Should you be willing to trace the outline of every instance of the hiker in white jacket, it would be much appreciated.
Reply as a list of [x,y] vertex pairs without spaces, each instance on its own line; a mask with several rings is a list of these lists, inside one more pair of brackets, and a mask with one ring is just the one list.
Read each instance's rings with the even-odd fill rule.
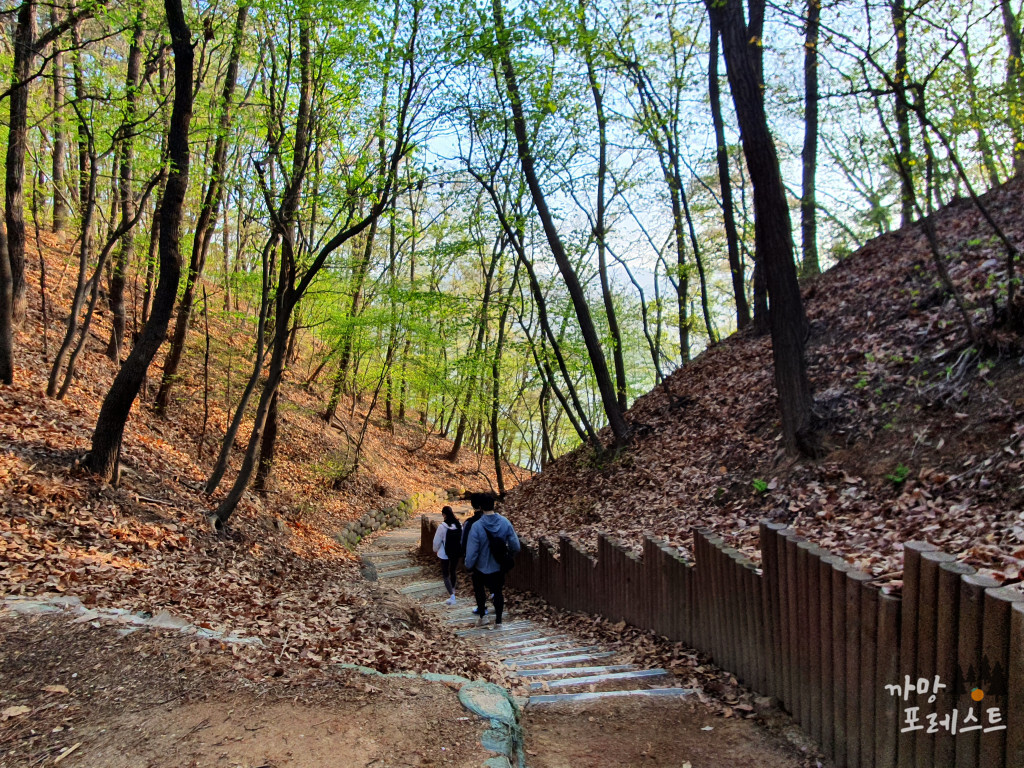
[[433,541],[433,549],[440,559],[444,584],[449,594],[448,605],[454,605],[456,600],[455,592],[456,580],[456,566],[461,553],[461,545],[462,527],[453,510],[450,506],[445,506],[442,510],[443,522],[438,526]]

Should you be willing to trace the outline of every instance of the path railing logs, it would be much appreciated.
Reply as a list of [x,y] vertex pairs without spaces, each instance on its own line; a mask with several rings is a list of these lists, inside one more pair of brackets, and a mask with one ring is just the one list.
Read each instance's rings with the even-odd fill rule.
[[[639,558],[610,538],[600,537],[596,559],[563,536],[555,549],[547,541],[524,547],[507,579],[511,587],[531,591],[557,607],[591,613],[644,628],[704,652],[756,692],[775,697],[839,768],[1024,768],[1024,596],[1013,587],[1002,586],[926,543],[906,543],[902,597],[886,594],[872,584],[872,577],[778,524],[762,523],[760,531],[761,568],[708,531],[694,531],[694,564],[682,561],[669,546],[649,537]],[[436,523],[422,517],[421,547],[429,554]]]

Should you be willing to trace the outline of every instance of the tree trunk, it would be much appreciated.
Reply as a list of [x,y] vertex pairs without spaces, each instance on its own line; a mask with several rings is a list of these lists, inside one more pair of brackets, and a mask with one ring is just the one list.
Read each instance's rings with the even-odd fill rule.
[[24,218],[24,174],[28,127],[28,104],[30,93],[29,79],[35,54],[35,0],[23,0],[19,9],[14,39],[13,83],[18,84],[9,95],[9,128],[6,158],[6,192],[5,211],[12,290],[12,317],[15,325],[20,326],[24,321],[27,303],[27,288],[25,276],[25,248],[26,234]]
[[721,33],[729,80],[754,196],[757,260],[763,270],[770,304],[770,319],[776,388],[778,393],[785,448],[790,453],[818,455],[820,450],[812,409],[813,403],[804,354],[804,341],[807,331],[807,322],[798,285],[788,207],[774,142],[768,127],[761,80],[757,64],[759,39],[752,40],[745,24],[741,0],[704,0]]
[[[896,162],[903,168],[910,168],[912,153],[909,116],[907,107],[906,90],[908,71],[906,29],[906,18],[907,14],[904,0],[891,0],[891,14],[896,45],[895,62],[895,70],[892,77],[896,98],[895,113],[899,146]],[[900,207],[901,211],[901,226],[907,226],[913,219],[913,202],[915,197],[911,172],[899,173],[901,193]]]
[[12,280],[6,232],[0,228],[0,384],[13,385],[13,322],[12,311],[13,299]]
[[737,329],[743,330],[750,322],[750,310],[746,295],[744,267],[740,251],[739,236],[736,228],[728,152],[724,131],[724,121],[722,117],[718,68],[719,48],[719,31],[712,25],[711,32],[711,48],[709,56],[709,97],[716,141],[716,159],[721,195],[724,226],[736,314]]
[[[135,119],[141,73],[143,30],[143,15],[140,10],[136,16],[127,63],[126,92],[124,107],[125,113],[121,134],[120,193],[121,221],[126,222],[134,216],[133,173]],[[112,331],[107,350],[108,357],[115,362],[119,362],[126,324],[124,293],[127,268],[134,255],[134,239],[133,230],[128,230],[123,236],[118,254],[113,263],[109,286],[109,301],[112,312]]]
[[498,419],[500,404],[500,376],[501,362],[506,330],[507,317],[518,282],[518,261],[513,275],[506,300],[502,306],[498,321],[498,333],[491,368],[491,394],[490,427],[491,449],[494,462],[498,493],[503,495],[505,491],[503,469],[502,465]]
[[265,357],[267,321],[270,310],[270,298],[274,259],[273,254],[277,246],[278,235],[274,233],[267,241],[262,252],[262,267],[263,271],[260,309],[257,326],[256,353],[252,371],[222,442],[218,457],[204,490],[208,496],[215,492],[228,466],[228,460],[250,400],[258,384]]
[[[593,235],[596,241],[598,253],[598,266],[603,300],[611,337],[618,406],[624,412],[628,406],[628,394],[621,334],[619,327],[607,270],[606,219],[606,208],[605,189],[608,170],[607,157],[607,118],[604,110],[603,97],[593,62],[591,46],[587,43],[585,50],[589,84],[594,102],[599,135],[596,205],[596,218],[593,228]],[[588,39],[588,31],[582,29],[584,39]],[[586,9],[581,7],[581,15]],[[499,473],[499,485],[502,480]]]
[[105,479],[116,482],[118,475],[120,452],[126,422],[149,366],[165,336],[176,297],[181,270],[180,233],[184,200],[188,182],[189,158],[188,141],[193,99],[192,91],[194,54],[189,30],[180,0],[164,0],[175,60],[175,88],[168,142],[170,163],[167,183],[160,213],[160,276],[154,298],[152,315],[143,330],[140,339],[120,369],[103,403],[93,436],[92,447],[84,462],[88,468]]
[[[143,304],[141,315],[141,320],[143,327],[148,321],[152,300],[160,232],[160,215],[166,182],[166,176],[160,184],[156,198],[151,226],[149,247],[147,255]],[[166,84],[166,75],[165,58],[161,57],[158,65],[159,69],[159,92],[164,95]],[[161,166],[166,165],[168,147],[166,130],[161,137]]]
[[[68,210],[64,189],[65,167],[65,133],[64,112],[65,96],[63,55],[60,51],[59,42],[55,40],[52,65],[53,103],[53,126],[52,183],[53,188],[52,229],[55,233],[62,232],[66,224]],[[57,11],[55,7],[51,11],[51,26],[57,26]]]
[[260,452],[254,482],[254,487],[257,492],[264,493],[269,490],[269,483],[273,467],[278,431],[278,405],[281,387],[277,387],[272,395],[260,446]]
[[511,61],[510,36],[504,25],[501,0],[492,0],[492,9],[499,45],[500,64],[510,101],[520,164],[548,242],[573,304],[580,330],[583,337],[608,421],[617,447],[625,446],[629,430],[619,405],[614,385],[608,370],[606,359],[579,279],[567,256],[536,174],[517,77]]
[[1021,114],[1024,109],[1021,104],[1024,99],[1024,61],[1022,61],[1022,37],[1019,22],[1014,13],[1010,0],[1000,0],[1000,4],[1007,43],[1007,81],[1011,96],[1016,96],[1017,104],[1015,108],[1011,105],[1011,122],[1014,132],[1014,150],[1013,155],[1015,174],[1024,174],[1024,119]]
[[803,276],[812,276],[821,273],[817,245],[816,196],[816,178],[818,135],[818,38],[820,19],[821,0],[807,0],[807,11],[804,48],[804,140],[802,154],[801,226],[803,254],[802,271]]
[[217,123],[217,136],[212,157],[210,175],[197,220],[185,289],[179,307],[172,339],[165,360],[161,382],[156,399],[157,412],[165,413],[170,401],[170,395],[184,351],[198,284],[204,270],[207,255],[224,190],[224,180],[231,116],[232,99],[236,83],[244,30],[249,6],[243,1],[237,11],[227,69],[219,106],[220,112]]

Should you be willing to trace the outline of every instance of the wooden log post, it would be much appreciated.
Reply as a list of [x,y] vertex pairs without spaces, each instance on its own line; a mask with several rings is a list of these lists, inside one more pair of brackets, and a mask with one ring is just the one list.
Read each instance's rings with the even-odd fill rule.
[[834,746],[832,756],[838,768],[847,768],[846,668],[847,648],[846,603],[846,575],[850,567],[842,557],[830,556],[827,560],[832,570],[832,643],[834,691],[833,696]]
[[[938,672],[936,661],[938,618],[938,586],[940,565],[955,562],[955,557],[947,553],[936,551],[923,551],[920,558],[918,585],[918,603],[916,679],[926,678],[934,682],[935,676]],[[934,768],[934,758],[935,734],[929,734],[926,729],[916,732],[915,757],[917,768]],[[938,701],[929,703],[930,696],[920,698],[917,702],[922,723],[928,723],[927,715],[936,713]]]
[[876,674],[876,688],[874,768],[895,768],[897,761],[900,707],[900,699],[888,692],[884,686],[899,683],[900,611],[900,598],[881,592],[878,597],[878,609],[876,651],[877,655]]
[[[973,567],[953,561],[939,563],[936,596],[935,674],[949,687],[936,699],[936,710],[943,714],[952,712],[957,705],[957,698],[954,693],[958,674],[957,647],[960,623],[959,608],[961,577],[974,573]],[[955,765],[956,737],[945,728],[933,736],[932,759],[935,765]]]
[[812,719],[812,665],[808,630],[810,623],[809,602],[810,604],[808,573],[810,569],[808,551],[812,544],[806,540],[800,540],[796,546],[796,580],[795,587],[797,615],[796,649],[799,673],[800,701],[799,722],[812,739],[816,739]]
[[824,755],[832,756],[834,752],[835,711],[834,713],[835,673],[833,641],[832,557],[826,553],[817,560],[819,590],[819,618],[821,702],[821,739],[819,743]]
[[[962,717],[975,703],[971,698],[971,686],[976,684],[981,666],[983,651],[982,639],[984,612],[984,593],[986,589],[999,586],[997,580],[978,574],[970,574],[962,577],[960,587],[958,658],[958,680],[961,690],[957,700],[957,709]],[[956,757],[955,768],[991,768],[979,764],[980,735],[978,731],[964,733],[958,732],[956,739]]]
[[879,590],[866,580],[861,584],[860,595],[860,696],[859,724],[860,736],[860,765],[864,768],[873,768],[876,735],[875,730],[875,708],[878,690],[876,669],[878,648],[877,643],[878,633]]
[[993,730],[1001,725],[1006,726],[1008,707],[1008,670],[1010,659],[1011,618],[1013,605],[1024,600],[1024,596],[1014,586],[986,589],[983,602],[984,610],[982,641],[983,661],[987,661],[990,677],[984,698],[978,703],[979,719],[984,728],[979,750],[979,765],[984,766],[1015,768],[1006,762],[1006,730]]
[[779,636],[778,565],[778,531],[785,527],[781,524],[762,521],[760,525],[760,545],[762,556],[762,605],[765,637],[763,650],[766,662],[765,669],[766,676],[765,693],[781,700],[782,696],[779,671],[781,655],[781,646]]
[[803,726],[803,675],[802,660],[799,654],[801,637],[799,580],[798,575],[798,544],[805,539],[794,534],[788,534],[785,540],[786,558],[786,569],[785,586],[787,595],[788,653],[789,688],[792,699],[790,703],[790,711],[796,721]]
[[[917,668],[917,651],[921,554],[937,550],[934,546],[925,542],[911,541],[904,545],[904,566],[901,623],[900,682],[908,678],[912,681],[916,680]],[[899,768],[916,768],[915,748],[916,732],[901,732],[899,739]]]
[[845,593],[846,601],[846,729],[846,761],[850,768],[861,766],[861,673],[862,660],[861,649],[863,618],[861,611],[862,593],[865,583],[871,580],[871,575],[851,568],[846,575]]
[[1006,714],[1007,731],[1006,736],[1006,766],[1024,766],[1024,603],[1014,602],[1011,613],[1010,658],[1008,669],[1008,702]]

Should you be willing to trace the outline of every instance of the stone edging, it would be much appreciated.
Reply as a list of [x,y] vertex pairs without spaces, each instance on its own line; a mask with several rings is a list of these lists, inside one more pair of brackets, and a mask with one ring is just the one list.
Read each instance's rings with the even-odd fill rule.
[[436,491],[429,491],[422,493],[414,493],[407,499],[391,507],[369,512],[359,519],[348,524],[334,537],[337,541],[352,551],[366,535],[382,529],[400,527],[424,505],[441,505],[448,501],[449,495]]
[[461,676],[432,673],[399,672],[393,673],[383,673],[369,667],[351,664],[338,664],[336,668],[353,670],[365,675],[372,676],[414,679],[420,679],[430,682],[439,682],[458,687],[459,700],[468,711],[489,723],[489,728],[482,733],[481,742],[484,748],[497,755],[484,762],[483,768],[526,768],[520,707],[507,690],[494,684],[482,681],[472,681]]
[[235,631],[217,631],[196,626],[164,609],[155,615],[115,608],[87,608],[77,596],[41,596],[35,597],[8,596],[0,602],[0,616],[5,611],[16,614],[35,615],[68,612],[77,617],[75,623],[97,622],[101,621],[127,626],[119,632],[126,635],[141,629],[176,630],[186,634],[228,644],[240,645],[263,646],[263,642],[258,637],[244,636]]

